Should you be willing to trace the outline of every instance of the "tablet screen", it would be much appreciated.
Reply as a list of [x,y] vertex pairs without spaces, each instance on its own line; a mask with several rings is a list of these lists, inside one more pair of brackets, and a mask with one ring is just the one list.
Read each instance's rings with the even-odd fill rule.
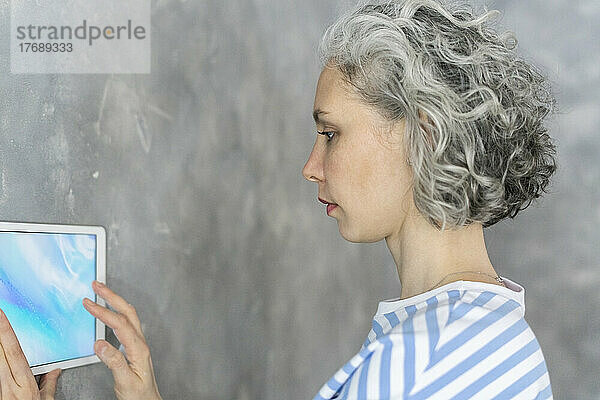
[[39,365],[93,355],[93,346],[96,339],[95,318],[85,310],[82,304],[83,297],[96,299],[90,283],[96,278],[96,234],[12,232],[0,232],[0,307],[6,314],[19,340],[22,349],[31,367]]

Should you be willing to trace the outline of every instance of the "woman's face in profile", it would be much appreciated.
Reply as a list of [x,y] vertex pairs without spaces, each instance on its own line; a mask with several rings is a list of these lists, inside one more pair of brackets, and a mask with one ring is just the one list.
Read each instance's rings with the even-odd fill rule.
[[404,119],[395,126],[392,135],[385,133],[385,120],[348,90],[339,71],[333,68],[325,68],[319,77],[313,110],[319,115],[316,124],[318,132],[328,132],[327,136],[318,134],[312,151],[303,169],[304,178],[318,183],[318,197],[328,202],[338,204],[328,215],[337,219],[341,235],[347,240],[353,242],[376,242],[400,230],[407,210],[411,209],[410,171],[402,145],[402,136],[404,132]]

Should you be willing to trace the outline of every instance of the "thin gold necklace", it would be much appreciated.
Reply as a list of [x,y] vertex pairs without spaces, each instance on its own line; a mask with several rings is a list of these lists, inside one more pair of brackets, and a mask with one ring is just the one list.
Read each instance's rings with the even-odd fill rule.
[[462,272],[457,272],[446,275],[443,279],[438,282],[435,286],[428,290],[427,291],[433,290],[435,288],[447,278],[448,276],[463,273],[477,273],[486,275],[493,278],[499,283],[506,287],[506,285],[503,280],[499,275],[495,276],[479,271],[460,271]]

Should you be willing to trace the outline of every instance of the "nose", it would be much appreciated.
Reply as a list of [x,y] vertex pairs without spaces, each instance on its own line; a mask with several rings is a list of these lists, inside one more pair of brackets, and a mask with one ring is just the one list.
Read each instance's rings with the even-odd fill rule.
[[310,181],[317,182],[324,180],[323,167],[322,156],[320,152],[317,147],[317,140],[315,143],[307,161],[303,168],[302,173],[305,178]]

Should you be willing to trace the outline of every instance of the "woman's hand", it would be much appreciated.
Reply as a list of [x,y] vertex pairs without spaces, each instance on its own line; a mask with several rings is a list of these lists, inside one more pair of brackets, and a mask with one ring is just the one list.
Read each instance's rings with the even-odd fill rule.
[[40,389],[32,372],[12,327],[3,311],[0,309],[0,343],[1,347],[0,352],[0,400],[53,400],[55,393],[57,380],[61,372],[61,369],[56,369],[43,375],[40,380]]
[[94,351],[113,373],[115,384],[114,389],[118,400],[162,400],[158,390],[154,374],[149,348],[143,335],[140,322],[134,307],[103,284],[96,281],[92,284],[93,290],[118,312],[116,313],[86,298],[83,301],[84,307],[94,316],[102,321],[108,326],[112,328],[117,338],[124,347],[127,358],[118,350],[105,340],[97,340],[94,346]]

